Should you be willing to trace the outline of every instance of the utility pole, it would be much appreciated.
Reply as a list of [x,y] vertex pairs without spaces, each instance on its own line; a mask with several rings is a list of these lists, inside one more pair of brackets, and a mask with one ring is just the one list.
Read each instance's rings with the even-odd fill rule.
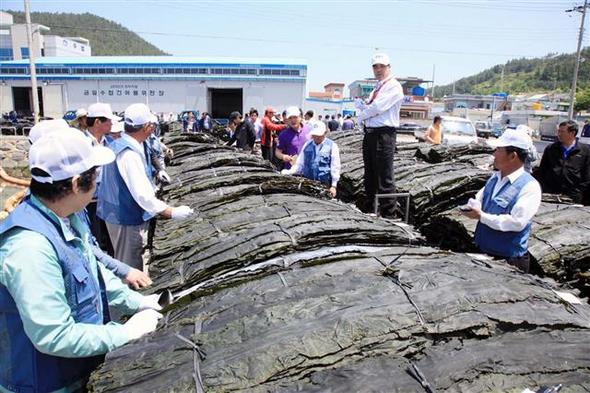
[[432,97],[434,102],[435,92],[435,83],[434,85],[435,77],[435,64],[433,64],[432,82]]
[[38,123],[39,119],[39,101],[37,83],[36,73],[34,44],[33,42],[31,22],[29,0],[24,0],[25,15],[26,21],[27,40],[28,42],[29,56],[30,72],[31,78],[32,94],[34,117],[34,124]]
[[505,67],[505,63],[502,67],[501,75],[500,88],[500,92],[504,92],[504,81]]
[[577,82],[580,62],[581,58],[581,46],[583,38],[585,16],[588,5],[588,0],[585,0],[583,6],[577,6],[564,12],[581,12],[582,16],[578,39],[577,47],[577,51],[573,77],[571,90],[570,95],[570,103],[568,115],[568,120],[573,120],[575,98],[577,86]]

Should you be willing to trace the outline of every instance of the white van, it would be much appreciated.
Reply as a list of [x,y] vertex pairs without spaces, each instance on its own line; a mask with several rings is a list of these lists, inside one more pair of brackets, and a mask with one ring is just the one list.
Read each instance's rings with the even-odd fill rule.
[[479,143],[475,128],[473,124],[470,120],[458,117],[443,116],[441,125],[442,131],[442,143],[450,145],[461,144]]

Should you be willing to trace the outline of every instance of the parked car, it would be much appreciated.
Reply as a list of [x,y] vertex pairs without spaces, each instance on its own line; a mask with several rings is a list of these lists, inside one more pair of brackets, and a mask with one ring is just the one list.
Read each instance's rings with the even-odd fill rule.
[[[458,117],[447,116],[443,116],[441,124],[442,136],[442,143],[451,145],[460,144],[479,143],[475,128],[473,124],[470,120]],[[416,130],[413,135],[420,141],[424,141],[425,130]]]
[[416,123],[408,122],[404,123],[401,123],[397,130],[400,134],[401,133],[415,134],[415,131],[420,130],[424,131],[426,128]]
[[478,143],[479,142],[474,125],[470,120],[458,117],[448,117],[444,116],[441,124],[442,132],[442,143],[451,145],[458,144]]
[[476,129],[476,133],[478,137],[488,138],[491,136],[492,132],[492,128],[489,122],[485,121],[475,121],[474,125]]

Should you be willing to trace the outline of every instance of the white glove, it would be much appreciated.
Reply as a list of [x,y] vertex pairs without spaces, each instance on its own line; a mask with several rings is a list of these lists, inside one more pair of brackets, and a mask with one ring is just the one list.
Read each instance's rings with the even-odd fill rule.
[[148,333],[152,332],[156,329],[157,325],[159,319],[163,317],[160,313],[152,309],[146,309],[135,314],[123,325],[125,329],[128,336],[129,340],[134,340],[139,338]]
[[159,305],[158,301],[160,296],[159,294],[152,294],[154,295],[143,296],[139,306],[138,311],[142,311],[144,310],[151,309],[157,311],[159,311],[163,308]]
[[174,220],[182,220],[187,218],[194,213],[194,210],[189,207],[190,206],[182,205],[184,206],[173,207],[171,213],[171,218]]
[[161,170],[157,173],[157,177],[160,182],[168,184],[171,182],[171,179],[167,172],[163,170]]
[[287,169],[282,169],[280,173],[284,175],[288,175],[289,174],[289,170]]

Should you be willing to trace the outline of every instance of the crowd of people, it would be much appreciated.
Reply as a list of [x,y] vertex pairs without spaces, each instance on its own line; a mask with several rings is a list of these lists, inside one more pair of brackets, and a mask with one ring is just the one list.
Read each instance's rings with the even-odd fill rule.
[[[105,353],[154,330],[161,315],[157,295],[144,296],[131,289],[150,285],[151,281],[145,273],[144,256],[148,230],[154,218],[178,220],[190,219],[194,212],[189,206],[171,206],[156,197],[156,184],[171,181],[165,169],[164,156],[167,150],[158,137],[158,119],[144,103],[131,104],[120,119],[107,103],[96,103],[77,112],[74,119],[42,121],[30,131],[29,165],[32,178],[28,195],[0,226],[0,352],[0,391],[75,391],[82,387],[90,371],[101,362]],[[481,190],[460,209],[465,216],[478,222],[474,240],[482,252],[528,273],[528,238],[543,192],[567,194],[577,203],[590,204],[590,148],[576,139],[577,123],[569,121],[559,124],[558,141],[545,149],[538,173],[533,176],[524,169],[532,143],[531,136],[520,130],[507,130],[499,139],[494,155],[494,172]],[[285,175],[300,175],[323,184],[332,196],[336,198],[341,166],[339,147],[329,136],[331,131],[352,129],[356,126],[350,117],[332,116],[323,119],[292,105],[279,114],[269,105],[261,118],[253,107],[244,118],[240,112],[232,112],[228,122],[229,145],[262,156]],[[376,53],[372,58],[372,71],[378,83],[367,100],[356,100],[358,120],[363,132],[364,185],[369,211],[377,210],[382,217],[393,218],[396,213],[394,158],[403,92],[402,86],[392,75],[389,56]],[[182,124],[185,132],[211,129],[211,118],[204,112],[199,120],[189,111]],[[440,118],[436,118],[426,137],[432,143],[440,143]],[[110,309],[133,315],[124,323],[111,320]]]

